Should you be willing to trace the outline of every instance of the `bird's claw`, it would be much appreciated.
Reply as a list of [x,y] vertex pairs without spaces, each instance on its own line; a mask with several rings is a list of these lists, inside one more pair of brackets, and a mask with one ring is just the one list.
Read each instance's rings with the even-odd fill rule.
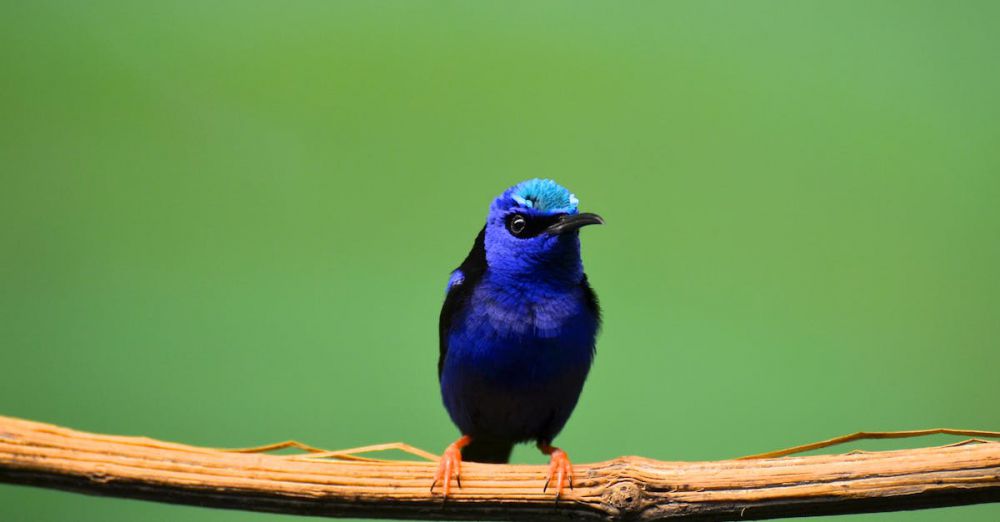
[[454,477],[459,488],[461,488],[461,449],[456,444],[452,444],[446,449],[442,455],[430,489],[432,493],[438,482],[442,482],[442,493],[445,498],[449,495],[451,479]]
[[557,500],[561,495],[566,484],[572,491],[573,487],[573,472],[572,465],[566,453],[562,449],[554,448],[550,456],[550,461],[548,477],[543,488],[543,493],[547,490],[555,477],[555,487]]

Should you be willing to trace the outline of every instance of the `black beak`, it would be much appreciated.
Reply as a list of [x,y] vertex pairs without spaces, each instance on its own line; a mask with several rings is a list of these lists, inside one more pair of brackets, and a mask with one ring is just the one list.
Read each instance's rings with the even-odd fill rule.
[[598,224],[604,224],[605,222],[599,215],[592,213],[581,213],[577,214],[568,214],[560,216],[557,221],[544,230],[550,234],[560,234],[571,231],[577,230],[584,226]]

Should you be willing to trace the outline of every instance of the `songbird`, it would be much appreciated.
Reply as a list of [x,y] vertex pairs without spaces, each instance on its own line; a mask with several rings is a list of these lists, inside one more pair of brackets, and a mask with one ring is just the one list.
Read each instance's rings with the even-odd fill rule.
[[577,402],[593,360],[601,316],[597,297],[589,284],[582,265],[578,230],[583,226],[605,223],[597,214],[578,212],[578,199],[566,189],[549,179],[530,179],[508,189],[493,201],[484,225],[465,260],[450,275],[439,321],[440,350],[437,371],[444,405],[463,436],[446,448],[430,490],[440,481],[446,498],[453,476],[461,488],[460,469],[462,460],[489,463],[507,463],[514,444],[534,440],[542,453],[551,457],[545,491],[553,480],[557,499],[566,483],[572,488],[572,467],[566,453],[552,444],[554,437],[562,430]]

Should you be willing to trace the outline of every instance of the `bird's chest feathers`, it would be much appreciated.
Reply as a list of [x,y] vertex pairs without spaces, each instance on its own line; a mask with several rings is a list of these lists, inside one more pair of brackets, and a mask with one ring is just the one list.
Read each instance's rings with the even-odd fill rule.
[[572,330],[584,312],[582,304],[582,293],[578,287],[564,288],[524,283],[496,282],[486,279],[471,296],[469,313],[466,318],[466,328],[485,336],[524,341],[537,340],[544,344],[545,340],[555,340],[573,334]]
[[460,379],[468,379],[470,383],[507,390],[538,387],[570,375],[584,375],[592,362],[596,320],[586,307],[581,289],[503,284],[483,281],[470,296],[469,305],[458,329],[452,333],[446,374],[450,368],[459,369]]

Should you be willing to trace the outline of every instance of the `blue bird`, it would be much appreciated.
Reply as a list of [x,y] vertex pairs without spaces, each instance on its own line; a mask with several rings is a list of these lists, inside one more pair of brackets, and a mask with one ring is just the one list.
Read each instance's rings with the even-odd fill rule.
[[438,372],[444,406],[463,435],[445,450],[431,488],[441,481],[447,498],[453,476],[460,486],[460,467],[462,460],[491,463],[507,463],[515,443],[533,441],[550,459],[548,486],[554,478],[557,498],[566,482],[572,488],[572,468],[566,453],[552,444],[576,405],[595,353],[595,339],[601,323],[598,300],[585,275],[580,254],[579,227],[605,223],[599,215],[579,212],[577,197],[551,179],[530,179],[508,189],[493,201],[483,228],[462,264],[451,273],[439,322],[440,350]]

